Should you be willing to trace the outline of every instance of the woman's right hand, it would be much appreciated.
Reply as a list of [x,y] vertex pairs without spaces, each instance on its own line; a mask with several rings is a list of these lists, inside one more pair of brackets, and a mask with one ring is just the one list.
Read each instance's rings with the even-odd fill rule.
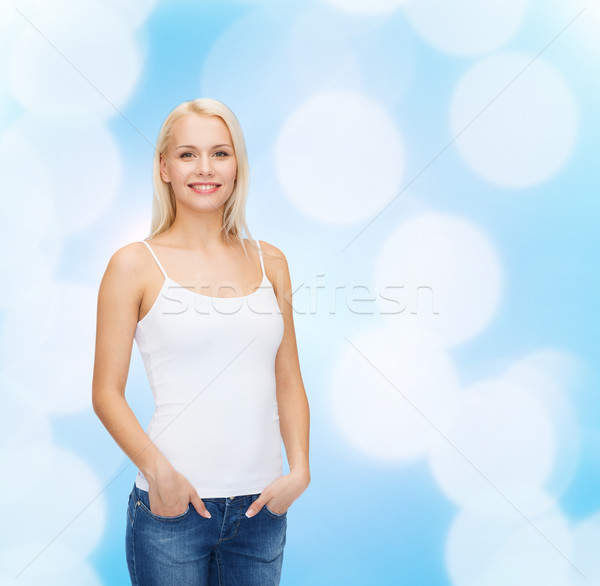
[[194,506],[195,510],[202,516],[209,519],[211,516],[192,484],[180,473],[171,467],[170,470],[167,470],[158,475],[154,481],[148,481],[149,485],[148,495],[149,499],[151,512],[160,516],[176,516],[184,513],[190,503]]

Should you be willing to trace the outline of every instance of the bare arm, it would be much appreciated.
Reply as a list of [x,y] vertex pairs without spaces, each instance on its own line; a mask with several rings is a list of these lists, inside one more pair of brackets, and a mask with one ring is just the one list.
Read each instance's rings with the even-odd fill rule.
[[269,255],[265,255],[265,268],[272,283],[284,321],[284,333],[275,359],[276,391],[281,435],[284,443],[290,469],[290,473],[277,479],[264,489],[260,497],[251,506],[246,513],[249,517],[256,513],[266,504],[274,513],[283,514],[306,489],[310,483],[309,452],[309,437],[310,415],[308,402],[301,375],[292,312],[292,289],[287,260],[281,251],[275,247],[263,242],[260,247]]
[[310,482],[309,457],[309,435],[310,417],[309,406],[301,374],[293,319],[292,300],[292,288],[288,265],[285,256],[274,247],[269,247],[280,253],[275,263],[276,272],[276,280],[274,287],[284,322],[284,334],[276,356],[275,366],[278,408],[280,420],[280,428],[291,472],[297,472]]
[[154,502],[152,509],[158,515],[173,516],[182,512],[190,500],[201,515],[205,506],[189,482],[176,472],[142,427],[125,399],[125,391],[133,343],[143,291],[143,280],[141,272],[140,251],[136,243],[120,248],[110,260],[100,285],[98,297],[95,357],[92,388],[92,402],[94,411],[118,445],[142,472],[150,485],[150,500]]

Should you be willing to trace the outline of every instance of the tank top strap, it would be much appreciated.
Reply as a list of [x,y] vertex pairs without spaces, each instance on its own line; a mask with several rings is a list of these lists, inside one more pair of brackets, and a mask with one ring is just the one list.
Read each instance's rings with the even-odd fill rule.
[[161,264],[152,248],[146,240],[141,241],[146,245],[152,255],[158,266],[165,278],[166,279],[168,279],[168,276],[166,272]]
[[258,240],[255,240],[257,247],[258,247],[259,255],[261,266],[263,278],[265,278],[266,277],[264,265],[263,260],[262,251],[259,244]]

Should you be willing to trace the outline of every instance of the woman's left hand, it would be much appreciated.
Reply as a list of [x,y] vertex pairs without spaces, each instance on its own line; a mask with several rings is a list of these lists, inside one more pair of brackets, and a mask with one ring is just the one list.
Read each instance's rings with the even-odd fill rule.
[[246,517],[251,517],[259,512],[265,504],[275,514],[282,515],[288,510],[291,505],[306,489],[310,482],[310,476],[308,472],[292,471],[291,472],[278,478],[267,486],[262,492],[257,500],[255,500],[246,512]]

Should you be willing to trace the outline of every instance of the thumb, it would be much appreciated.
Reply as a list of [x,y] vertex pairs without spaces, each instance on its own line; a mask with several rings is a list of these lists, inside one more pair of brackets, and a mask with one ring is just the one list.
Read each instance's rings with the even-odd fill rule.
[[262,495],[257,499],[255,500],[247,510],[245,514],[248,518],[250,518],[259,512],[263,507],[267,498]]
[[212,518],[210,513],[196,491],[193,492],[191,499],[192,504],[198,513],[202,516],[206,518]]

